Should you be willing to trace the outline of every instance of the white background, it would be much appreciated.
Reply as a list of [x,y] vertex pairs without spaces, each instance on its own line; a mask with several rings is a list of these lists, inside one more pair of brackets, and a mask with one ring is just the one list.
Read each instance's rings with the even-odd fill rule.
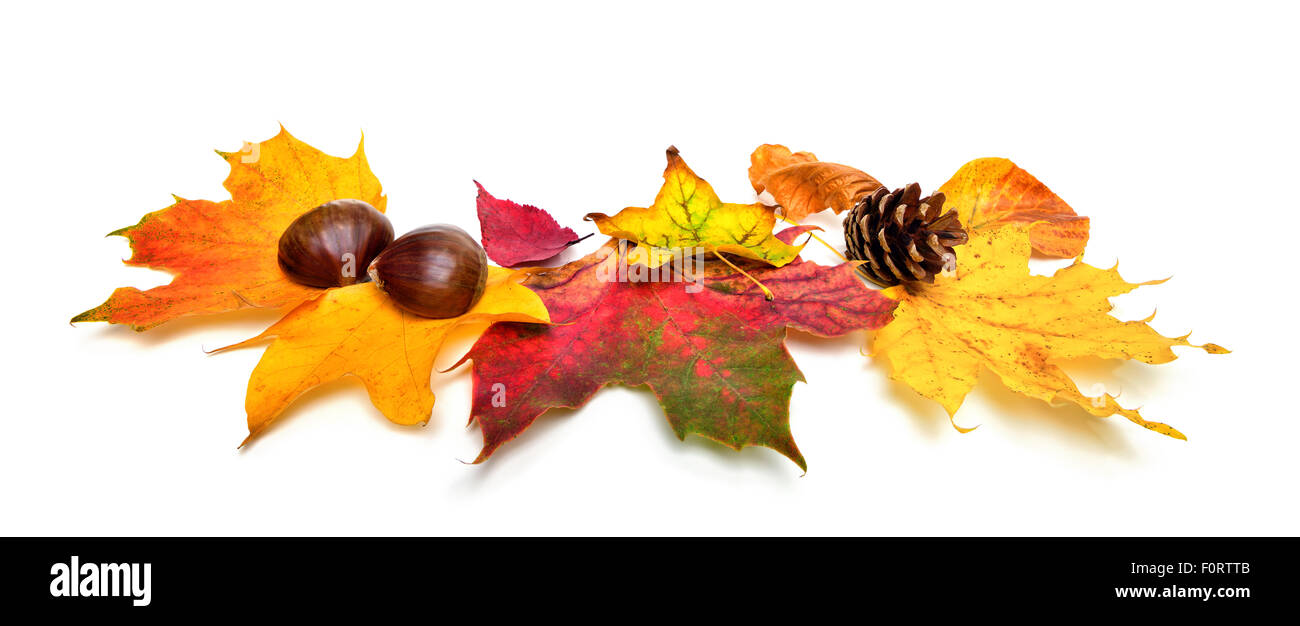
[[[419,8],[373,2],[271,7],[265,2],[137,5],[25,3],[4,8],[2,120],[6,272],[0,465],[0,532],[7,534],[504,534],[1291,535],[1297,532],[1293,265],[1297,120],[1295,4],[1090,2],[1064,9],[1037,4],[658,2],[622,6],[470,3]],[[931,191],[970,158],[1005,155],[1040,178],[1094,224],[1086,259],[1136,280],[1175,278],[1118,300],[1118,316],[1140,319],[1158,305],[1157,330],[1234,349],[1227,357],[1186,349],[1169,365],[1083,363],[1076,367],[1083,390],[1101,382],[1125,404],[1187,432],[1188,443],[1157,436],[1118,417],[1104,420],[1014,396],[988,375],[957,416],[976,432],[959,435],[939,406],[890,381],[882,365],[859,356],[863,332],[835,341],[792,335],[789,347],[810,382],[795,386],[790,419],[810,472],[763,448],[735,452],[697,437],[677,442],[649,391],[611,387],[580,410],[549,414],[484,465],[471,466],[481,435],[464,425],[469,403],[468,370],[434,379],[438,402],[429,427],[402,429],[383,420],[354,378],[307,394],[266,435],[242,451],[245,383],[262,349],[207,356],[201,351],[252,336],[275,320],[267,311],[172,323],[143,335],[97,323],[70,328],[68,317],[100,303],[118,285],[161,285],[167,277],[118,263],[130,253],[124,239],[102,236],[182,197],[221,200],[227,167],[213,152],[272,137],[281,122],[298,137],[337,156],[352,154],[361,132],[398,232],[429,222],[453,222],[476,232],[473,178],[498,196],[540,205],[585,234],[580,215],[651,202],[660,184],[664,147],[674,143],[726,201],[751,202],[747,155],[760,143],[775,142],[859,167],[895,187],[915,180]]]

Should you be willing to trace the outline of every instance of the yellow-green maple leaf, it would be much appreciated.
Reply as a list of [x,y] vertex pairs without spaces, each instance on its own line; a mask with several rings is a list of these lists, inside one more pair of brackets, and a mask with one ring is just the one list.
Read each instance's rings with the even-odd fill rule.
[[738,204],[722,202],[709,183],[695,174],[683,160],[675,147],[667,149],[667,166],[664,173],[664,183],[651,207],[629,207],[612,216],[601,213],[590,213],[585,218],[595,222],[602,233],[641,244],[641,252],[628,258],[652,267],[658,267],[695,248],[763,261],[777,268],[797,258],[802,247],[785,243],[772,234],[776,219],[773,209],[759,204]]

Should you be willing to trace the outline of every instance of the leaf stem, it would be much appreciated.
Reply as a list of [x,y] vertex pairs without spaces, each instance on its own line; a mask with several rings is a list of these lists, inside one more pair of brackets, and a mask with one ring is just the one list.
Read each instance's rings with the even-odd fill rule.
[[763,291],[766,300],[770,301],[774,300],[774,294],[764,285],[744,270],[733,263],[724,256],[715,248],[711,248],[711,252],[730,267],[743,275],[751,281]]

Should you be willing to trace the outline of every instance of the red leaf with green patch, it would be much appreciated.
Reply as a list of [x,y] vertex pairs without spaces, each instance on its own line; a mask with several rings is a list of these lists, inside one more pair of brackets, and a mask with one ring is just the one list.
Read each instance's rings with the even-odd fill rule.
[[[711,261],[699,272],[687,262],[651,280],[631,281],[644,277],[645,266],[629,265],[613,240],[592,254],[557,269],[533,275],[524,283],[539,294],[549,310],[554,326],[499,322],[489,329],[464,358],[474,360],[472,416],[482,429],[485,444],[476,462],[481,462],[552,407],[581,407],[605,384],[646,385],[655,393],[679,439],[692,432],[737,449],[752,445],[773,448],[806,469],[806,464],[791,435],[788,410],[793,383],[804,379],[784,344],[787,327],[826,337],[887,324],[896,302],[865,286],[854,274],[852,263],[828,267],[798,259],[783,267],[754,266],[749,273],[775,292],[770,302],[753,282],[723,264]],[[803,228],[780,233],[787,240]]]

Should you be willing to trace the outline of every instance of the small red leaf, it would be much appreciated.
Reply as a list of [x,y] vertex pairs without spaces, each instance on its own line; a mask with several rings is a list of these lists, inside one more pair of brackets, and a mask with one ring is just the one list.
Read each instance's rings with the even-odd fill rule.
[[505,267],[513,267],[554,257],[569,246],[581,240],[572,229],[560,226],[550,214],[535,206],[519,204],[509,200],[496,198],[486,191],[482,185],[475,181],[478,188],[477,207],[478,216],[481,226],[482,243],[488,256],[494,261]]
[[796,225],[784,229],[776,233],[777,238],[787,244],[793,245],[796,238],[800,235],[816,230],[822,230],[820,227],[812,225]]

